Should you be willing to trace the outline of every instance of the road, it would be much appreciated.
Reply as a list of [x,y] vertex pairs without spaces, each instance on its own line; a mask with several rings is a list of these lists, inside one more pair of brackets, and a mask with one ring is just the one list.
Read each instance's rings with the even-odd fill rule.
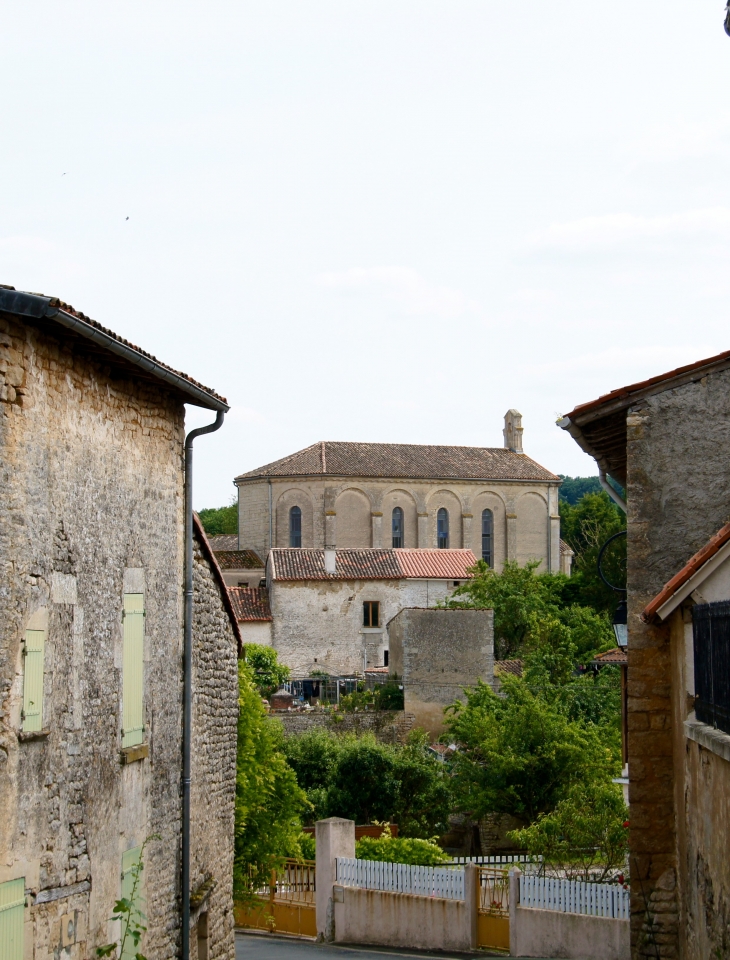
[[[420,959],[431,958],[462,960],[468,955],[456,953],[435,953],[415,952],[404,950],[390,950],[380,947],[350,947],[332,944],[320,944],[312,941],[266,935],[236,932],[236,960],[402,960],[409,957]],[[491,954],[480,949],[479,956],[505,956],[502,954]]]

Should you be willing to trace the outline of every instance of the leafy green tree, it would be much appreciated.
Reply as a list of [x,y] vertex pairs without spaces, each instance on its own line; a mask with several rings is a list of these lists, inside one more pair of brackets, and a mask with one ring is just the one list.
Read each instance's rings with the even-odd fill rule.
[[[610,536],[626,529],[625,515],[610,499],[605,492],[584,494],[574,506],[564,502],[559,503],[561,522],[561,536],[574,551],[573,572],[564,592],[565,601],[593,608],[596,612],[606,612],[612,616],[620,598],[618,594],[605,585],[599,576],[597,562],[600,549]],[[626,538],[618,538],[606,552],[602,566],[609,581],[617,587],[626,587]]]
[[209,536],[227,534],[232,535],[238,533],[238,502],[234,498],[228,506],[217,508],[205,508],[199,511],[198,515],[205,530]]
[[510,833],[511,839],[534,856],[542,856],[545,869],[573,879],[592,880],[604,880],[624,867],[628,853],[628,811],[620,787],[606,780],[587,783],[575,784],[552,812],[542,815],[529,827]]
[[498,696],[484,683],[466,692],[466,706],[458,702],[452,707],[449,723],[451,735],[460,746],[454,764],[455,793],[460,797],[461,806],[477,817],[494,812],[511,814],[527,824],[553,809],[574,784],[587,783],[616,775],[619,767],[611,749],[604,744],[597,728],[570,720],[560,708],[532,691],[527,682],[507,675],[503,680],[504,696]]
[[361,859],[426,866],[435,866],[449,861],[451,859],[434,840],[400,837],[391,837],[389,826],[385,826],[384,834],[380,838],[364,837],[356,843],[356,858]]
[[254,682],[262,697],[269,698],[290,676],[290,669],[286,666],[279,663],[277,651],[270,646],[248,643],[245,646],[245,660],[252,672]]
[[598,476],[588,477],[572,477],[564,475],[559,475],[562,483],[559,489],[559,499],[573,505],[586,493],[597,493],[602,490]]
[[309,806],[305,793],[297,783],[296,775],[286,761],[282,748],[284,738],[280,724],[267,717],[249,666],[242,660],[239,664],[239,706],[235,811],[234,885],[237,894],[244,896],[268,878],[270,869],[287,856],[300,856],[301,817],[307,814]]

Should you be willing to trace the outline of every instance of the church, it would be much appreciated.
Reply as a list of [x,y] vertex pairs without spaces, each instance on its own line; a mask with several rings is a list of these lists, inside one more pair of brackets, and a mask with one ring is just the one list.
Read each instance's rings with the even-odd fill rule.
[[559,478],[523,453],[521,415],[510,409],[505,416],[503,448],[321,441],[274,462],[237,476],[240,549],[250,549],[266,560],[271,548],[348,549],[358,548],[467,549],[498,570],[506,560],[540,560],[540,572],[559,572],[561,568],[560,525],[558,509]]

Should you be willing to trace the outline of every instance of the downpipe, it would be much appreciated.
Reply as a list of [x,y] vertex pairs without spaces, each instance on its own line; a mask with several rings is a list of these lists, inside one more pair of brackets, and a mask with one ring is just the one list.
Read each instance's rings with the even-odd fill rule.
[[190,800],[191,775],[192,707],[192,633],[193,611],[193,512],[192,503],[193,471],[193,442],[199,436],[217,431],[223,423],[226,410],[218,410],[215,423],[190,431],[185,441],[184,508],[185,517],[184,584],[184,642],[183,665],[184,682],[183,699],[183,766],[182,789],[182,842],[181,875],[182,911],[182,960],[190,960],[190,831],[191,823]]

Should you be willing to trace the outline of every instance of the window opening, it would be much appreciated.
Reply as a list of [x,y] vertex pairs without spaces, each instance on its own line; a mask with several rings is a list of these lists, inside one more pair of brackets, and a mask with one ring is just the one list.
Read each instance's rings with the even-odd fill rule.
[[26,630],[24,649],[24,672],[22,722],[23,731],[42,731],[43,711],[44,663],[45,630]]
[[389,650],[384,650],[383,655],[383,664],[385,667],[389,666]]
[[25,879],[21,878],[5,882],[0,884],[0,951],[4,960],[23,960],[24,954],[24,919],[25,897]]
[[402,548],[404,545],[404,514],[403,509],[399,507],[395,507],[392,512],[392,548]]
[[290,547],[301,548],[302,542],[301,508],[294,506],[290,509],[289,518],[289,543]]
[[364,601],[363,606],[363,626],[372,628],[375,627],[379,627],[379,601]]
[[444,508],[439,508],[437,515],[437,546],[441,549],[447,549],[449,546],[449,518],[448,511]]
[[123,598],[123,652],[122,675],[122,748],[144,743],[144,691],[143,687],[144,675],[144,594],[125,594]]
[[493,567],[493,512],[486,508],[482,513],[482,558],[489,567]]

